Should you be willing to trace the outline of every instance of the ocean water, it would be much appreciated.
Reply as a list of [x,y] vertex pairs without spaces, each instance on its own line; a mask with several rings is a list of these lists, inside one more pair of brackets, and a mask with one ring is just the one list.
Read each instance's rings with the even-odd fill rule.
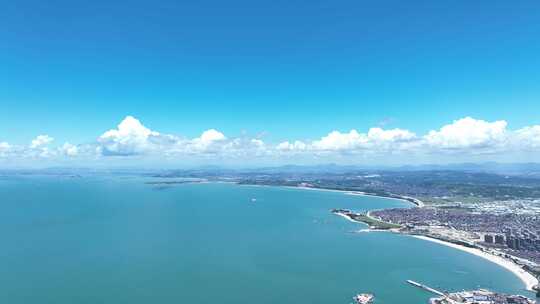
[[127,177],[76,177],[0,177],[0,303],[20,304],[127,303],[273,303],[348,304],[355,293],[370,292],[376,294],[376,303],[424,304],[431,295],[405,283],[408,278],[451,291],[480,287],[527,295],[521,282],[508,271],[481,258],[434,243],[385,232],[358,232],[364,225],[349,222],[330,213],[331,208],[347,208],[359,211],[395,207],[409,207],[403,202],[379,198],[346,195],[341,193],[270,187],[242,186],[218,183],[177,185],[172,187],[157,187],[143,183],[151,179]]

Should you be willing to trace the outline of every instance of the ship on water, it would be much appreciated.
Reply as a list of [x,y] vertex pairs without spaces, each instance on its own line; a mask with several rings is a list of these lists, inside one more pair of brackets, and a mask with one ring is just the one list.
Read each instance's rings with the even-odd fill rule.
[[373,303],[374,297],[374,295],[373,294],[361,293],[363,294],[358,294],[355,296],[353,298],[355,304],[366,304]]

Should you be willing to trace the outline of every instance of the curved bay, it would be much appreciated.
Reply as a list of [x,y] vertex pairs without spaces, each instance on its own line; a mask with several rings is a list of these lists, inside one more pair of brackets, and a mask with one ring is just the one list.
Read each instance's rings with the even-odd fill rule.
[[361,210],[409,206],[400,201],[331,192],[224,184],[185,184],[162,188],[144,184],[144,178],[86,178],[78,179],[42,177],[3,179],[0,183],[0,234],[2,241],[0,256],[0,302],[11,303],[219,303],[349,303],[352,296],[359,292],[376,293],[378,303],[425,303],[431,295],[405,284],[406,278],[449,290],[473,289],[479,286],[511,293],[523,293],[522,283],[508,271],[481,258],[451,248],[405,236],[381,232],[354,233],[363,226],[349,222],[328,212],[334,207]]

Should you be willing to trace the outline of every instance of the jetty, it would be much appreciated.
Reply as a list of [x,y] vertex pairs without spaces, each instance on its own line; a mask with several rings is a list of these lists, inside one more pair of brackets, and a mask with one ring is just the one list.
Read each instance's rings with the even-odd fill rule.
[[432,293],[436,294],[440,296],[445,297],[448,295],[444,293],[428,286],[414,281],[412,280],[407,280],[407,284],[408,283],[414,286],[425,290]]
[[422,289],[440,296],[441,297],[437,299],[435,298],[430,299],[430,303],[435,304],[443,304],[441,303],[450,304],[456,304],[461,303],[453,299],[449,296],[449,294],[439,291],[424,284],[419,283],[412,280],[407,280],[406,282],[414,286]]

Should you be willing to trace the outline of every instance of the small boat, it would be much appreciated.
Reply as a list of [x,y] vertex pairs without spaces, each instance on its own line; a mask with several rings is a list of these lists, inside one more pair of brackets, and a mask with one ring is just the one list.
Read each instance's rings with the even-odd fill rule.
[[374,297],[374,295],[372,294],[363,293],[361,294],[357,294],[357,295],[353,297],[353,299],[355,302],[355,304],[366,304],[373,303]]
[[251,198],[251,202],[255,202],[258,200],[255,198]]

